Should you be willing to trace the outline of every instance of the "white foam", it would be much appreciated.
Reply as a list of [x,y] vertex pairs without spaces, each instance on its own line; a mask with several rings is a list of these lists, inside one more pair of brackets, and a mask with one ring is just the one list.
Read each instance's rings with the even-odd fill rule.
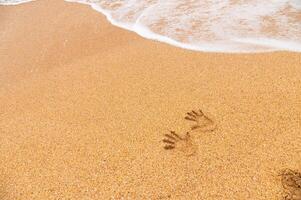
[[33,1],[35,0],[0,0],[0,5],[16,5],[29,2]]
[[64,1],[86,4],[90,5],[93,9],[105,15],[108,20],[114,25],[135,32],[141,36],[147,38],[190,50],[212,52],[251,53],[277,51],[290,51],[301,52],[301,21],[300,17],[301,9],[301,0],[246,0],[237,2],[232,0],[212,0],[208,1],[200,0],[188,0],[184,1],[178,0],[89,0],[66,0]]

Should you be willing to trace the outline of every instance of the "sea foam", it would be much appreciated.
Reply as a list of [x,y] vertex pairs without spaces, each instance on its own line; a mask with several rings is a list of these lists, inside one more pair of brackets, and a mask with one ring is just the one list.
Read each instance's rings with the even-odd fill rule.
[[17,5],[23,3],[34,1],[35,0],[0,0],[0,5]]
[[[112,24],[135,32],[143,37],[167,43],[179,47],[192,50],[210,52],[252,53],[257,52],[282,51],[290,51],[301,52],[301,0],[244,0],[240,1],[234,0],[130,0],[65,0],[67,1],[88,4],[97,11],[103,13]],[[15,2],[20,3],[20,0],[0,0],[0,4],[8,4],[8,2]]]

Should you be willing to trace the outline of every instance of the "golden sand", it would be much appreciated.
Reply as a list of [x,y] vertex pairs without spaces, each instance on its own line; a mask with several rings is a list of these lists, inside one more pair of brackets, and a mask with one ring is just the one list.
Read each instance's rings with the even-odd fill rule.
[[[77,199],[81,200],[108,199],[178,199],[227,200],[267,200],[282,199],[284,191],[279,174],[284,169],[301,170],[301,54],[284,52],[259,54],[221,54],[193,52],[142,38],[133,33],[115,27],[108,23],[104,17],[87,6],[56,0],[44,0],[21,5],[0,7],[0,196],[1,200]],[[187,112],[200,109],[216,126],[212,131],[191,130],[194,120],[184,120]],[[171,130],[181,137],[168,149],[162,141]],[[191,137],[185,136],[188,130]]]

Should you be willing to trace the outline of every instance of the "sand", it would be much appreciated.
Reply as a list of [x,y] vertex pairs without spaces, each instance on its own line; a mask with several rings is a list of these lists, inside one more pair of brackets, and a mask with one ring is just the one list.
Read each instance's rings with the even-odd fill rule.
[[[301,53],[282,52],[257,54],[224,54],[193,52],[142,38],[134,33],[112,26],[104,17],[87,6],[56,0],[44,0],[16,6],[0,6],[0,194],[0,200],[79,199],[83,200],[106,199],[194,199],[217,200],[263,200],[282,199],[283,193],[279,172],[284,169],[301,170]],[[187,112],[199,109],[217,125],[213,131],[191,130],[192,122],[184,119]],[[190,134],[189,143],[181,139],[173,149],[165,150],[162,140],[172,130],[183,137],[188,130]],[[186,153],[193,148],[192,155]]]

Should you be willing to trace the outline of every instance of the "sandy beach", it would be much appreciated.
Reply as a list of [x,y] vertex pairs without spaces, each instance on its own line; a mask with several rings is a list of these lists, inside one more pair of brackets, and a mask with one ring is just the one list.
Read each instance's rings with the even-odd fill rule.
[[[286,52],[243,54],[206,53],[190,51],[140,37],[136,34],[111,25],[105,17],[88,6],[56,0],[44,0],[13,6],[0,6],[0,200],[50,200],[77,199],[81,200],[110,199],[114,200],[131,199],[271,200],[283,199],[284,192],[279,175],[282,169],[301,170],[301,54]],[[201,109],[216,127],[209,131],[191,130],[194,121],[185,120],[186,113]],[[171,149],[165,149],[163,139],[174,130],[182,139],[177,142],[183,144]],[[186,132],[190,132],[189,142],[184,139]]]

